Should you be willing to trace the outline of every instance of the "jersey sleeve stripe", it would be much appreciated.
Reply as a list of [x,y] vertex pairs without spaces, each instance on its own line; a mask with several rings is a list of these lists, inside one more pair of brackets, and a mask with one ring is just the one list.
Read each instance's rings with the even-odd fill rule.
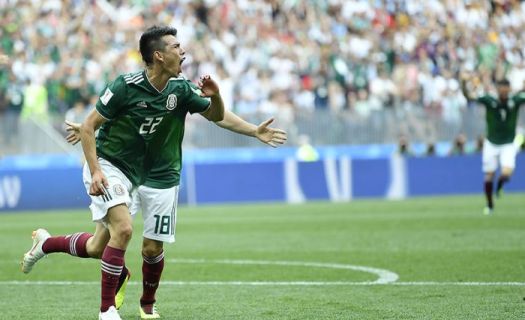
[[132,81],[126,81],[126,84],[137,84],[141,83],[144,79],[145,78],[141,77],[137,79]]
[[133,83],[142,79],[143,79],[143,76],[142,75],[138,75],[138,76],[128,79],[124,79],[126,83]]
[[132,77],[124,77],[125,81],[127,82],[131,82],[143,76],[141,75],[143,74],[140,74],[136,75]]
[[143,73],[139,73],[135,74],[132,74],[124,76],[125,81],[126,80],[130,80],[136,78],[143,75],[141,74]]
[[143,76],[142,78],[136,80],[131,83],[138,84],[144,81],[144,80]]

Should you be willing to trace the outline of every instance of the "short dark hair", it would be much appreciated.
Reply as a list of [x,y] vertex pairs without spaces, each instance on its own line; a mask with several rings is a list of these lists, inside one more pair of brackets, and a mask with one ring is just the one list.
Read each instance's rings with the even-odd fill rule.
[[177,36],[177,29],[172,27],[164,26],[152,26],[145,31],[141,36],[139,43],[139,47],[142,58],[146,65],[151,65],[153,62],[153,53],[158,50],[164,50],[165,44],[161,38],[166,35],[170,35]]
[[496,83],[497,86],[510,86],[510,81],[508,79],[502,78],[504,79],[499,79]]

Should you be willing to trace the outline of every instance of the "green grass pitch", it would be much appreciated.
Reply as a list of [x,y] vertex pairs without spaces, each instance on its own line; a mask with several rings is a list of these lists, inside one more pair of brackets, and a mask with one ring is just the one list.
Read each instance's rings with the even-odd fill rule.
[[[471,196],[421,198],[404,201],[378,201],[366,200],[347,203],[312,203],[301,205],[263,204],[252,205],[179,207],[176,244],[167,246],[165,270],[157,298],[159,310],[165,319],[525,319],[525,194],[509,194],[497,202],[495,216],[482,216],[483,199],[481,195]],[[94,230],[88,210],[73,211],[0,214],[0,319],[96,319],[98,315],[100,266],[97,260],[74,258],[64,254],[51,255],[40,261],[29,275],[20,273],[19,260],[31,243],[31,231],[37,227],[46,227],[53,235]],[[123,319],[138,319],[138,300],[140,296],[141,263],[140,250],[142,226],[140,216],[135,220],[135,233],[125,259],[132,272],[132,279],[121,314]],[[374,284],[379,276],[366,268],[385,269],[400,277],[394,283]],[[334,264],[367,267],[361,270],[334,268]]]

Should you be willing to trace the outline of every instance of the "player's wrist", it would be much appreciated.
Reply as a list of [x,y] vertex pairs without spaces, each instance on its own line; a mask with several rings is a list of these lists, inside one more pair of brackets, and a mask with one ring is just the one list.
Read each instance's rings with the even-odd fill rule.
[[91,168],[90,167],[90,172],[92,177],[99,175],[103,174],[102,173],[102,172],[101,168],[97,165],[96,165]]
[[253,137],[255,137],[259,139],[261,139],[262,133],[260,130],[260,128],[256,126],[255,126],[249,130],[248,134]]

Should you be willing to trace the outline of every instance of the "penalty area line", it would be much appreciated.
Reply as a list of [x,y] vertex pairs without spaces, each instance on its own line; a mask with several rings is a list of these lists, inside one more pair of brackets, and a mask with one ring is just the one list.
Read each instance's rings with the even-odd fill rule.
[[[473,286],[525,286],[525,282],[437,282],[431,281],[409,282],[394,282],[388,283],[366,282],[356,282],[334,281],[325,282],[321,281],[161,281],[161,286]],[[71,285],[86,286],[91,286],[100,285],[100,282],[92,281],[0,281],[0,286],[67,286]],[[140,282],[130,281],[128,285],[138,286],[143,284]]]

